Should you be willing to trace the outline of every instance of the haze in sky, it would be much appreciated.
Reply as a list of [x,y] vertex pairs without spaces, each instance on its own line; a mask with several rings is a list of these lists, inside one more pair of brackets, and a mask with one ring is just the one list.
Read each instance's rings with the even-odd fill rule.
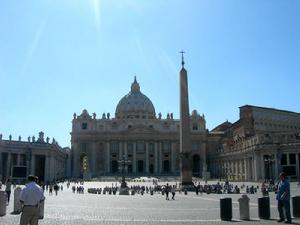
[[156,0],[32,0],[25,1],[15,0],[0,0],[0,132],[5,140],[11,134],[15,141],[20,134],[25,141],[28,136],[38,136],[38,131],[45,131],[45,136],[54,137],[61,146],[70,146],[71,122],[75,111],[78,115],[86,108],[90,114],[96,112],[98,119],[104,111],[114,115],[118,101],[129,92],[135,75],[141,87],[141,91],[153,101],[157,115],[160,111],[165,119],[167,113],[173,113],[175,118],[179,118],[179,71],[181,67],[181,57],[178,51],[185,50],[185,66],[188,71],[190,110],[197,109],[200,114],[204,113],[209,130],[227,120],[234,123],[239,117],[239,107],[246,104],[283,109],[300,113],[300,41],[300,1],[296,0]]

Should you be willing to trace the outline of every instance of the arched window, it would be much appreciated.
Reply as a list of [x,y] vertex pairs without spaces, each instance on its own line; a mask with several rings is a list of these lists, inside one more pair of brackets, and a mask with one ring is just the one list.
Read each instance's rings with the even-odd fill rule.
[[192,130],[198,130],[198,124],[197,123],[193,123],[192,128]]

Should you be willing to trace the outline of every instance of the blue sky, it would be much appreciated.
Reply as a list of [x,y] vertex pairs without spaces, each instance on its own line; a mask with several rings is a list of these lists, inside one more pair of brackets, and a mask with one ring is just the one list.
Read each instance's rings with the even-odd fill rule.
[[205,114],[208,130],[227,120],[233,122],[238,119],[239,107],[246,104],[283,109],[300,112],[299,90],[300,78],[300,1],[292,0],[157,0],[150,1],[136,0],[30,0],[26,1],[14,0],[0,0],[0,132],[6,140],[11,133],[15,140],[20,134],[23,140],[32,135],[37,136],[39,131],[44,131],[46,136],[53,137],[63,146],[70,146],[71,119],[74,112],[78,114],[85,108],[91,113],[96,112],[99,118],[105,111],[113,115],[118,101],[129,91],[135,74],[143,92],[152,100],[157,112],[161,112],[164,118],[168,112],[173,112],[177,119],[179,114],[179,88],[180,50],[184,49],[186,53],[185,59],[188,72],[190,108]]

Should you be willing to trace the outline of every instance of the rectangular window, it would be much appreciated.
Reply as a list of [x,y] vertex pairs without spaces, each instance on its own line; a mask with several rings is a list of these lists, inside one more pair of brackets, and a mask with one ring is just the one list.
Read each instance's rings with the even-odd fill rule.
[[150,143],[149,142],[148,147],[149,152],[154,152],[154,143]]
[[87,150],[87,143],[81,143],[81,150],[82,152],[86,152]]
[[195,130],[193,131],[198,130],[198,124],[194,123],[192,126],[192,130]]
[[167,141],[165,143],[164,141],[162,145],[163,151],[164,153],[172,151],[171,150],[171,142]]
[[194,151],[198,151],[200,148],[200,143],[198,142],[192,142],[192,150]]
[[113,153],[118,153],[119,149],[119,142],[113,141],[115,142],[111,142],[110,145],[110,151]]
[[284,166],[283,168],[283,172],[285,172],[287,176],[296,176],[296,166]]
[[127,146],[127,151],[131,151],[132,153],[133,149],[133,144],[132,143],[128,143]]
[[281,165],[287,165],[287,155],[286,154],[282,154],[281,159]]
[[296,155],[294,154],[289,154],[289,164],[294,165],[296,164]]
[[145,146],[146,148],[145,143],[141,142],[138,142],[136,145],[137,151],[137,153],[145,153]]
[[85,130],[87,129],[87,123],[82,123],[82,129]]

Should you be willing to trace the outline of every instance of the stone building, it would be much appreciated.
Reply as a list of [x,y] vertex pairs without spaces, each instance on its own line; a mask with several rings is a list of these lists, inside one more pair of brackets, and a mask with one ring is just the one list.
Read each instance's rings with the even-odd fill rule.
[[208,142],[209,149],[208,154],[208,158],[209,170],[214,178],[227,178],[230,180],[254,180],[256,181],[268,179],[277,179],[280,172],[284,170],[291,179],[299,179],[300,175],[300,113],[269,108],[246,105],[240,108],[240,119],[236,122],[232,124],[228,121],[220,125],[211,131],[209,135]]
[[63,178],[67,177],[68,161],[70,150],[69,148],[63,148],[59,146],[57,142],[53,139],[51,143],[49,138],[44,139],[44,133],[40,132],[38,138],[32,137],[28,137],[28,141],[22,141],[20,135],[17,140],[12,140],[12,135],[9,136],[9,140],[3,140],[0,133],[0,180],[4,181],[7,178],[13,175],[13,167],[25,168],[26,174],[22,174],[26,176],[30,174],[37,175],[41,181],[50,182],[54,180]]
[[[72,122],[71,143],[72,167],[73,177],[93,177],[103,175],[112,175],[120,173],[120,170],[118,161],[122,159],[129,161],[127,169],[128,175],[179,175],[179,131],[180,121],[174,118],[172,113],[168,113],[164,119],[160,113],[157,114],[152,101],[140,91],[140,86],[135,77],[130,92],[121,99],[117,105],[113,119],[109,113],[103,114],[101,118],[97,118],[94,112],[91,116],[86,109],[78,116],[75,114]],[[201,175],[203,168],[206,168],[206,146],[207,132],[205,126],[205,119],[203,115],[201,116],[194,110],[190,116],[190,128],[192,147],[192,156],[191,154],[193,174],[197,176]]]

